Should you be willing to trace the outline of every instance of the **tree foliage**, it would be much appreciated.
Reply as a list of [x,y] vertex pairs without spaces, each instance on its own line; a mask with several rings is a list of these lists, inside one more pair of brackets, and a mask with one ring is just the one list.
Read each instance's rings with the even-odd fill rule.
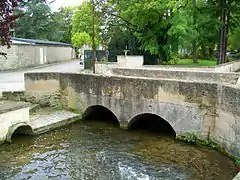
[[[1,9],[8,7],[7,8],[9,9],[1,11],[1,17],[5,18],[0,19],[1,27],[0,31],[1,33],[1,45],[10,45],[9,42],[10,38],[9,37],[15,34],[15,36],[25,38],[39,39],[55,41],[69,43],[71,43],[71,22],[72,16],[74,12],[74,7],[67,7],[61,8],[56,12],[52,12],[49,5],[50,5],[51,1],[41,0],[18,0],[14,1],[8,0],[1,0]],[[15,33],[9,33],[13,31]]]
[[[133,52],[137,53],[148,52],[158,57],[160,63],[166,62],[180,54],[190,56],[194,59],[199,58],[213,58],[213,56],[218,50],[219,58],[219,63],[224,63],[227,49],[239,51],[240,5],[240,0],[145,0],[94,0],[95,16],[95,25],[94,27],[96,34],[95,40],[99,43],[110,47],[121,53],[126,46]],[[57,12],[52,12],[45,0],[1,0],[1,44],[4,45],[8,44],[9,31],[13,26],[13,22],[17,16],[22,16],[15,21],[16,36],[39,39],[45,39],[64,42],[73,42],[74,45],[79,47],[82,43],[88,43],[92,36],[92,6],[91,2],[84,1],[81,5],[76,8],[62,8]],[[13,14],[13,8],[17,9]]]
[[17,8],[19,5],[19,0],[1,0],[0,3],[0,37],[1,45],[6,45],[9,47],[10,47],[9,38],[9,32],[13,27],[14,20],[18,17],[13,14],[13,9]]
[[[235,39],[237,30],[233,30],[235,26],[239,27],[236,17],[240,16],[239,0],[212,0],[207,1],[201,0],[131,0],[123,0],[119,1],[107,0],[102,3],[102,7],[101,11],[105,27],[109,29],[114,28],[118,26],[126,29],[130,32],[134,32],[134,33],[141,45],[142,49],[158,56],[161,61],[167,61],[175,56],[180,50],[185,52],[186,55],[194,57],[195,53],[197,58],[212,58],[221,45],[222,48],[226,46],[228,39],[224,38],[224,43],[222,45],[219,44],[221,39],[220,32],[224,30],[226,38],[231,31],[231,39]],[[220,17],[223,8],[228,16],[224,22],[223,22]],[[225,30],[222,29],[224,23]]]
[[72,20],[72,17],[76,8],[77,7],[60,7],[58,11],[53,13],[50,25],[51,27],[51,31],[49,31],[48,39],[51,40],[59,42],[70,43],[71,43],[71,32],[72,28],[71,24]]
[[91,42],[91,38],[89,34],[85,32],[79,33],[80,32],[76,33],[72,36],[72,43],[74,47],[76,47],[80,48],[84,45],[89,45]]
[[229,39],[230,48],[231,50],[240,52],[240,27],[236,28],[234,28],[234,29],[231,33]]
[[[93,26],[92,17],[92,8],[91,3],[84,1],[76,10],[72,18],[72,35],[74,35],[76,33],[80,33],[85,32],[91,36],[92,38],[92,24]],[[98,35],[100,31],[99,28],[99,19],[96,13],[95,16],[95,29],[96,35]]]
[[22,8],[16,12],[17,14],[21,16],[21,18],[18,18],[15,23],[15,33],[17,37],[27,38],[38,39],[48,39],[48,35],[51,30],[52,14],[51,10],[47,3],[41,0],[31,0],[23,5],[23,8]]
[[[71,22],[72,29],[71,34],[72,32],[72,42],[74,41],[74,37],[79,37],[79,35],[84,35],[85,38],[87,33],[92,40],[92,30],[93,26],[92,11],[92,4],[89,2],[85,1],[79,6],[78,6],[72,18],[72,24]],[[95,33],[94,35],[95,45],[99,45],[100,43],[100,22],[99,17],[97,13],[95,13],[94,20],[94,27]]]

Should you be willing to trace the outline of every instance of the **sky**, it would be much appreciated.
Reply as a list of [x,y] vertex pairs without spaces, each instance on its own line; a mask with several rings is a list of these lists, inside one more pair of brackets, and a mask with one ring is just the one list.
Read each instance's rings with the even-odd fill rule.
[[80,5],[83,0],[56,0],[51,4],[51,8],[54,12],[55,11],[62,6],[65,7],[65,6],[69,6]]

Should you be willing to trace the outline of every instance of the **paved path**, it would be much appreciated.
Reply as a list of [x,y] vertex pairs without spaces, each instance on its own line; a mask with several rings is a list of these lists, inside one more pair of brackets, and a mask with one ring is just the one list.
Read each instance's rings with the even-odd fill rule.
[[27,72],[78,72],[83,70],[83,66],[79,64],[79,60],[73,60],[75,61],[71,61],[64,63],[62,63],[51,65],[44,67],[38,67],[21,70],[15,71],[3,72],[5,71],[0,71],[0,92],[5,91],[23,91],[24,89],[24,73]]

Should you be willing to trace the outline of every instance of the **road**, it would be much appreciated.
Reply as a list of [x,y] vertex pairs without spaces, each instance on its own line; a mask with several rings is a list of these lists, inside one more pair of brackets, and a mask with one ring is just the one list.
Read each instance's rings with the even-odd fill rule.
[[3,71],[0,72],[0,92],[7,91],[23,91],[24,89],[24,73],[29,72],[79,72],[83,70],[83,66],[79,64],[79,60],[76,60],[67,62],[64,63],[51,65],[44,67],[38,67],[21,70],[11,71],[7,72]]

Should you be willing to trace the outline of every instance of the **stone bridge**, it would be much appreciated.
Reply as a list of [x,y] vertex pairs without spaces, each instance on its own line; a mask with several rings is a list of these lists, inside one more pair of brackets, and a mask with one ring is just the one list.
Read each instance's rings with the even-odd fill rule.
[[91,74],[51,73],[27,73],[25,76],[25,97],[29,101],[46,105],[61,105],[69,109],[77,110],[83,113],[88,109],[99,106],[104,107],[111,111],[116,117],[122,127],[129,127],[135,117],[144,114],[154,114],[160,117],[170,125],[174,130],[177,136],[188,134],[188,133],[195,134],[199,139],[212,141],[222,146],[227,152],[236,157],[240,157],[240,113],[239,109],[240,101],[240,89],[233,84],[228,84],[213,82],[206,82],[186,80],[175,80],[156,78],[132,77],[128,77],[116,75],[112,76],[95,75]]

